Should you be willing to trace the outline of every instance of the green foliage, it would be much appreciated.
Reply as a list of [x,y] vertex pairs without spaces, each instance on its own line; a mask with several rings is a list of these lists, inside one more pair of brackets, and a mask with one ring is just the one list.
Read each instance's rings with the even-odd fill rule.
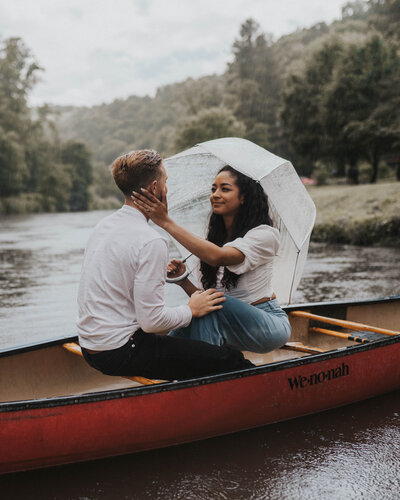
[[29,92],[36,82],[36,73],[39,67],[30,52],[20,38],[9,38],[1,43],[0,48],[0,124],[5,131],[14,131],[23,135],[25,121],[29,116],[29,109],[27,105],[27,97]]
[[398,42],[400,42],[400,32],[399,28],[400,24],[400,0],[370,0],[367,2],[370,9],[371,16],[370,17],[370,24],[379,31],[380,31],[385,38]]
[[79,142],[69,141],[62,147],[61,156],[63,167],[69,175],[71,182],[70,192],[68,202],[69,210],[74,211],[84,211],[88,210],[90,198],[88,188],[92,181],[92,167],[90,158],[90,154],[84,143]]
[[13,131],[6,131],[0,126],[0,196],[11,196],[16,194],[22,190],[24,183],[24,179],[28,176],[28,172],[24,155],[24,150],[19,140],[18,134]]
[[0,211],[7,213],[11,211],[20,212],[24,210],[39,211],[87,210],[89,202],[88,187],[92,181],[92,174],[89,153],[85,145],[81,143],[73,142],[62,145],[49,108],[45,105],[34,110],[29,108],[27,101],[29,93],[36,82],[36,73],[40,68],[23,42],[17,38],[11,38],[0,42]]
[[371,182],[376,182],[378,174],[378,166],[383,155],[393,147],[398,147],[400,132],[400,99],[398,91],[400,80],[400,59],[397,53],[396,46],[375,35],[360,43],[346,45],[338,41],[326,43],[308,62],[303,71],[288,78],[283,94],[282,118],[285,128],[286,137],[294,155],[300,159],[300,163],[315,165],[316,161],[334,162],[339,165],[347,163],[349,167],[348,174],[354,182],[358,182],[358,173],[357,164],[362,159],[367,160],[372,166]]
[[181,150],[189,148],[198,143],[217,138],[230,136],[243,137],[245,130],[244,125],[238,121],[230,111],[220,108],[212,108],[203,111],[180,126],[176,141],[176,149]]
[[366,246],[384,245],[391,246],[398,246],[400,243],[400,217],[393,217],[389,219],[384,219],[380,217],[348,223],[328,223],[315,226],[312,235],[312,240],[316,242],[325,242],[341,244],[346,244]]
[[278,112],[279,100],[279,91],[281,82],[279,68],[272,46],[272,37],[264,35],[260,30],[258,23],[252,19],[247,19],[240,28],[240,38],[235,41],[233,45],[234,61],[228,66],[226,87],[227,93],[226,103],[233,111],[236,117],[246,125],[246,138],[254,140],[260,145],[277,151],[279,147]]
[[325,129],[325,112],[323,98],[326,91],[327,83],[331,81],[336,62],[344,49],[342,42],[335,40],[325,44],[321,50],[310,60],[302,73],[289,76],[282,94],[282,111],[281,116],[284,127],[284,136],[291,149],[291,152],[301,164],[308,164],[314,167],[316,161],[329,157],[336,144],[331,143]]
[[0,182],[0,196],[12,196],[22,191],[29,176],[28,166],[25,157],[25,152],[23,144],[29,129],[30,113],[27,103],[28,93],[36,81],[35,71],[39,68],[33,59],[30,52],[19,38],[11,38],[4,41],[0,46]]
[[353,45],[349,47],[345,56],[339,66],[332,90],[327,95],[327,108],[330,112],[330,116],[333,123],[332,132],[341,142],[345,143],[354,151],[358,158],[366,159],[372,166],[371,182],[376,182],[378,174],[378,166],[383,155],[398,143],[400,135],[400,97],[398,89],[400,88],[400,60],[395,47],[377,36],[374,36],[362,45]]

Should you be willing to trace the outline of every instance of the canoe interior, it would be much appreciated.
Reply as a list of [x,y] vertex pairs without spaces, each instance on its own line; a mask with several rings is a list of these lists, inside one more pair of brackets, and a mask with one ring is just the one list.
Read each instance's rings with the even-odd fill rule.
[[[81,394],[140,386],[139,383],[120,377],[113,377],[104,375],[90,367],[83,358],[65,350],[61,344],[34,349],[0,357],[0,402],[20,401]],[[349,320],[393,330],[400,330],[400,297],[387,301],[383,300],[374,302],[339,304],[331,303],[287,308],[287,312],[296,309],[336,318]],[[290,317],[292,328],[291,342],[300,342],[307,346],[330,351],[356,344],[351,341],[309,332],[309,319]],[[261,365],[313,355],[313,354],[289,350],[278,349],[266,354],[260,354],[245,352],[245,356],[257,365]]]

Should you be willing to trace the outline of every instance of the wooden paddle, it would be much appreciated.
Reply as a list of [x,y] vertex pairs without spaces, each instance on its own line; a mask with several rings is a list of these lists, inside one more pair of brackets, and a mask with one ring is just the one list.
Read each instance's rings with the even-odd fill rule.
[[353,336],[347,333],[339,332],[332,330],[314,327],[310,327],[308,331],[329,335],[340,338],[361,343],[369,343],[372,341],[371,340],[364,338]]
[[360,323],[321,316],[307,312],[303,311],[293,311],[288,314],[295,317],[300,317],[338,326],[340,326],[347,329],[359,331],[361,330],[368,331],[385,335],[399,335],[400,332],[387,329],[380,328]]

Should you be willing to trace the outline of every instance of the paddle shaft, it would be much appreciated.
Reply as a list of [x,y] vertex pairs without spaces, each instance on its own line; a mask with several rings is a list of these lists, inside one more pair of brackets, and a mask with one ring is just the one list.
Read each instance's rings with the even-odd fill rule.
[[368,339],[361,338],[359,337],[353,336],[349,334],[335,331],[321,328],[314,327],[310,327],[308,331],[319,333],[336,337],[360,343],[367,343],[372,342]]
[[371,326],[355,322],[333,318],[330,318],[318,315],[303,311],[292,311],[289,315],[296,317],[300,317],[338,326],[352,330],[360,331],[360,330],[383,334],[392,336],[400,334],[400,332]]

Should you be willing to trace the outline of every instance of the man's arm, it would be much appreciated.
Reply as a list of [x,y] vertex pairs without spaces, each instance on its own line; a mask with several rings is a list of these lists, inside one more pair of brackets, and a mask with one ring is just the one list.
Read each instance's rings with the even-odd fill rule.
[[211,289],[204,292],[196,291],[191,297],[188,304],[175,307],[166,307],[164,299],[164,288],[166,273],[168,251],[166,241],[160,238],[152,241],[145,245],[141,251],[133,289],[135,310],[139,326],[146,332],[159,333],[187,326],[190,322],[192,317],[201,317],[211,312],[222,308],[221,302],[225,300],[222,292]]

